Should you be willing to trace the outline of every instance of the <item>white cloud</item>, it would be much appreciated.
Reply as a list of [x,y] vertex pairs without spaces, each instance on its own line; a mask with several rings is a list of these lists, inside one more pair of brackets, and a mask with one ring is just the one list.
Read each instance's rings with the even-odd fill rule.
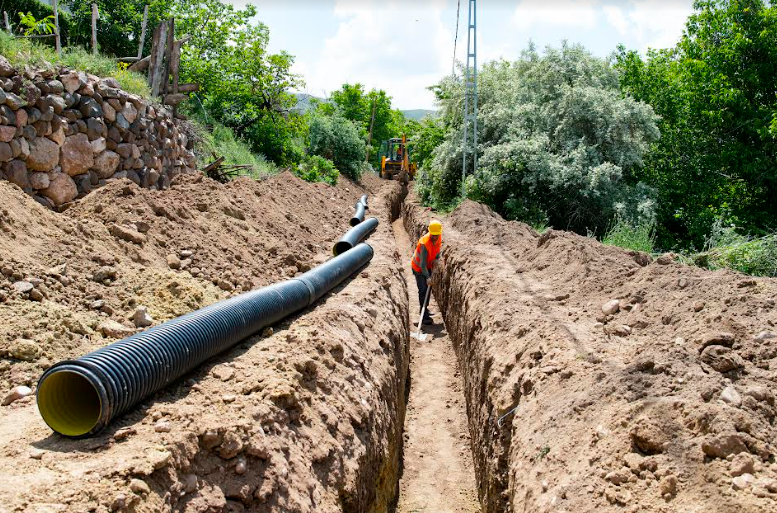
[[629,23],[625,16],[621,7],[612,5],[605,5],[603,8],[607,21],[615,28],[620,35],[624,35],[628,33],[629,27]]
[[515,26],[521,29],[529,29],[541,25],[565,27],[572,27],[593,28],[596,24],[598,0],[557,0],[553,1],[543,0],[521,0],[513,13],[512,22]]
[[628,35],[635,39],[643,52],[650,48],[666,48],[674,46],[681,37],[687,18],[693,11],[691,1],[684,2],[676,0],[630,0],[625,6],[609,5],[604,6],[604,11],[608,22],[617,30],[620,35]]
[[403,108],[432,107],[434,94],[424,89],[450,70],[453,34],[442,22],[442,13],[446,4],[445,0],[409,3],[405,0],[372,1],[338,0],[335,5],[335,13],[341,20],[335,35],[324,40],[317,62],[300,62],[296,70],[304,73],[307,83],[312,87],[309,93],[318,95],[338,89],[345,82],[360,82],[368,88],[383,88],[394,100],[394,105]]

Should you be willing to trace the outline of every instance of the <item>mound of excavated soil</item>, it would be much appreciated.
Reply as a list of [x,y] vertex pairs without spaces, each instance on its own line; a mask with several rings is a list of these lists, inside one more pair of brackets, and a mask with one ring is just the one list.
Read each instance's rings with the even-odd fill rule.
[[[400,201],[400,189],[394,183],[370,198],[371,211],[382,223],[370,239],[376,255],[368,267],[311,308],[214,359],[147,400],[92,439],[75,441],[53,434],[39,416],[32,395],[0,408],[0,511],[373,511],[381,511],[395,495],[400,452],[407,364],[407,296],[390,227],[391,212]],[[0,394],[20,385],[33,387],[42,371],[56,361],[79,356],[142,329],[144,306],[155,324],[238,293],[297,275],[330,258],[332,243],[347,230],[353,204],[364,190],[343,180],[337,187],[306,183],[287,173],[259,182],[241,179],[225,186],[201,177],[180,176],[165,192],[140,189],[128,180],[107,184],[59,215],[43,208],[13,186],[0,181],[0,369]]]
[[[508,222],[481,205],[467,201],[445,219],[443,260],[434,289],[464,373],[468,413],[480,493],[486,511],[538,512],[543,511],[777,511],[777,465],[775,461],[775,383],[777,379],[776,280],[753,278],[726,271],[712,272],[675,263],[667,256],[652,260],[646,255],[603,246],[594,240],[554,230],[540,235],[521,223]],[[404,205],[408,232],[418,234],[430,215],[413,201]]]

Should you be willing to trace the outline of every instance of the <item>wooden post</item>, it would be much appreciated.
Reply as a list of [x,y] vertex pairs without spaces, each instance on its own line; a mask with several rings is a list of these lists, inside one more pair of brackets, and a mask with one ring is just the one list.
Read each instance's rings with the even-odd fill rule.
[[164,20],[155,30],[148,76],[150,89],[151,87],[152,96],[159,96],[164,90],[168,81],[168,69],[165,61],[167,44],[171,27],[171,20]]
[[369,132],[369,136],[366,151],[366,158],[365,162],[369,162],[372,138],[373,134],[373,129],[376,112],[377,99],[373,99],[373,105]]
[[12,34],[12,30],[10,24],[8,15],[7,11],[3,11],[5,26],[6,29],[9,34]]
[[167,94],[169,85],[169,76],[172,59],[173,49],[174,43],[175,21],[173,17],[170,17],[169,23],[165,53],[164,74],[161,92],[159,93],[163,96]]
[[91,38],[92,46],[92,53],[96,55],[97,53],[97,29],[98,7],[94,2],[91,6],[92,10],[92,40]]
[[55,28],[56,32],[55,41],[55,45],[58,56],[61,57],[61,38],[59,22],[58,13],[58,0],[54,0],[53,5],[55,21]]
[[148,14],[148,4],[144,8],[143,19],[141,29],[141,36],[140,36],[138,52],[137,56],[138,60],[142,59],[143,55],[143,49],[147,26]]

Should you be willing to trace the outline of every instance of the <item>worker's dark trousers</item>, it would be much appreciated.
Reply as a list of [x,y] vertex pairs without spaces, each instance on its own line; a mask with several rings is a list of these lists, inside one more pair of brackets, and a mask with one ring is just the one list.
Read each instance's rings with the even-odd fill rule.
[[[415,277],[418,289],[419,303],[419,312],[423,308],[423,304],[426,294],[428,286],[427,285],[427,280],[423,274],[413,271],[414,277]],[[425,317],[429,317],[428,311],[425,313]]]

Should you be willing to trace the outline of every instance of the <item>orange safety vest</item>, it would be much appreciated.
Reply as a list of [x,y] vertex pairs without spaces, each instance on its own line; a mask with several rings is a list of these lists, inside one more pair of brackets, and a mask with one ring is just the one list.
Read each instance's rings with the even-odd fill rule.
[[426,269],[430,270],[432,269],[434,260],[440,252],[442,239],[440,235],[437,244],[432,243],[430,234],[427,233],[419,239],[411,262],[411,266],[413,270],[419,273],[422,272],[421,265],[421,249],[422,245],[426,247],[427,253]]

